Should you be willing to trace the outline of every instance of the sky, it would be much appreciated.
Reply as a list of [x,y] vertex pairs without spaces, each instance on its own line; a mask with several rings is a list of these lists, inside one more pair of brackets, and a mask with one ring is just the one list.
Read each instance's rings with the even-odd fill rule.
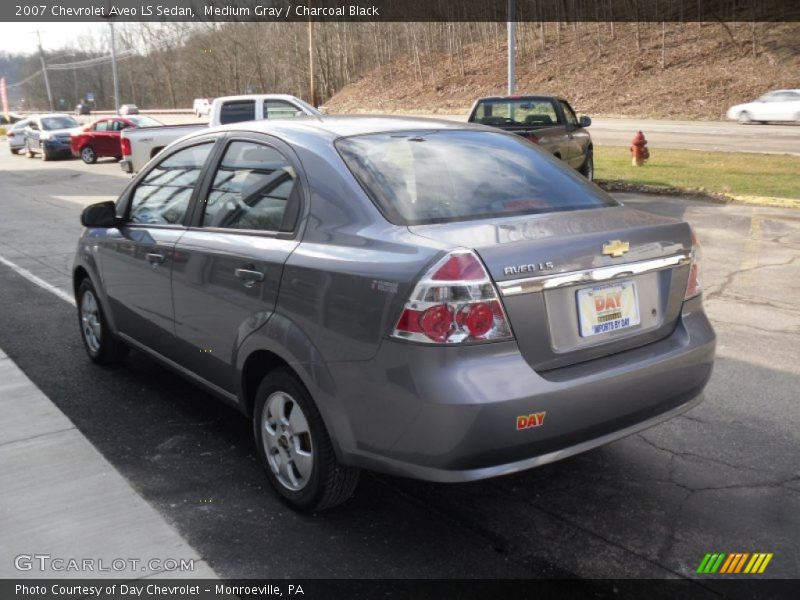
[[43,50],[52,51],[63,47],[79,36],[91,33],[97,36],[103,34],[108,31],[108,25],[104,23],[76,22],[64,23],[37,22],[20,22],[16,23],[4,23],[2,35],[0,35],[0,52],[31,54],[37,52],[36,30],[38,29],[41,35]]

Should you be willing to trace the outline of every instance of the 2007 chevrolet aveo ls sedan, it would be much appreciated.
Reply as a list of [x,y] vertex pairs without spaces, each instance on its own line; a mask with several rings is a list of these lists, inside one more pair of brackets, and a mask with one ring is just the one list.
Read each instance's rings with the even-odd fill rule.
[[521,137],[482,126],[423,119],[360,117],[324,117],[230,125],[196,133],[165,149],[130,184],[117,201],[86,207],[73,278],[82,338],[90,358],[99,363],[119,362],[130,347],[146,352],[252,418],[256,446],[274,489],[295,508],[320,511],[352,496],[360,468],[438,482],[462,482],[516,472],[585,451],[653,425],[695,406],[712,371],[715,336],[701,305],[696,242],[688,224],[628,208]]

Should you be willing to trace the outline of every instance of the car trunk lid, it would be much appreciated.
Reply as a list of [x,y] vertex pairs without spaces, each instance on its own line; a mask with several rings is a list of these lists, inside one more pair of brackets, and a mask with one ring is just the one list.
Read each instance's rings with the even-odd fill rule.
[[686,223],[624,207],[611,207],[469,222],[409,226],[413,233],[449,244],[476,249],[498,287],[522,355],[536,370],[547,370],[601,357],[655,341],[668,335],[674,328],[684,296],[689,270],[688,257],[691,250],[691,230]]

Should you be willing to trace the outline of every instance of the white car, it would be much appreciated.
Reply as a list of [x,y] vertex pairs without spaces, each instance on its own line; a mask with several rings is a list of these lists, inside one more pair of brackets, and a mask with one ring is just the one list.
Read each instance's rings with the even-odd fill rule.
[[7,129],[6,135],[10,152],[13,154],[17,154],[25,147],[25,129],[29,123],[29,119],[24,119],[19,121],[18,121]]
[[770,121],[779,121],[800,122],[800,89],[784,89],[770,92],[749,103],[734,105],[727,112],[727,118],[745,124],[756,122],[762,123]]
[[205,98],[195,98],[193,104],[193,111],[198,118],[203,116],[207,116],[210,112],[213,99]]

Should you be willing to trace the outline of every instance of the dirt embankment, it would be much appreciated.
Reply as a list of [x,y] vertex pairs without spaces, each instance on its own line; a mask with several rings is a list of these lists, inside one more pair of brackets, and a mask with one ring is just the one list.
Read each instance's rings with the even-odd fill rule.
[[[753,57],[753,31],[750,23],[666,24],[662,50],[662,25],[657,23],[639,24],[639,51],[635,24],[615,23],[612,39],[610,23],[563,24],[557,44],[551,22],[544,49],[540,37],[526,43],[517,60],[517,93],[559,94],[568,98],[579,112],[593,116],[722,120],[729,105],[751,100],[772,89],[800,88],[800,23],[756,24],[756,53]],[[476,97],[506,93],[506,42],[500,37],[492,44],[466,47],[460,59],[444,53],[421,56],[418,69],[409,55],[371,72],[339,92],[326,103],[331,112],[426,112],[453,113],[466,111]]]

